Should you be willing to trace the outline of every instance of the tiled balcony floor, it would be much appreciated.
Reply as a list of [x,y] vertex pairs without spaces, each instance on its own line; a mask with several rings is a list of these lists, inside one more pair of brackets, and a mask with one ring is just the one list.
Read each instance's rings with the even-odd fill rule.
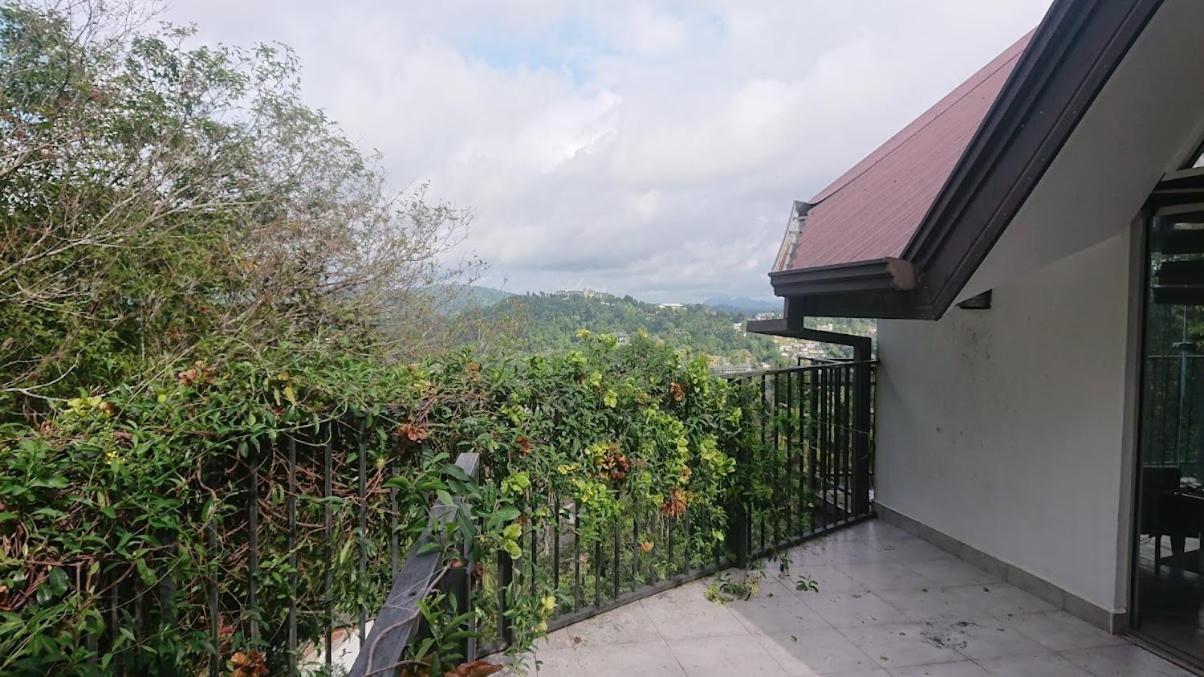
[[800,592],[771,565],[754,599],[718,605],[704,599],[707,580],[697,581],[554,632],[539,644],[533,660],[527,659],[528,673],[553,676],[608,675],[639,677],[646,675],[771,675],[869,677],[952,677],[992,675],[1140,676],[1190,674],[1121,638],[1108,634],[899,529],[875,519],[791,550],[791,576],[808,575],[819,583],[819,592]]

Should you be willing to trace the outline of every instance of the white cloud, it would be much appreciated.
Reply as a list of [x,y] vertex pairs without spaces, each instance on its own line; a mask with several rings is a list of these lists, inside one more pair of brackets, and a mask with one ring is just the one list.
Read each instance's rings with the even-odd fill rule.
[[791,200],[807,198],[1037,23],[1048,0],[909,0],[849,3],[752,1],[571,3],[539,0],[508,2],[393,3],[308,1],[176,0],[167,17],[200,26],[199,39],[243,44],[276,39],[294,46],[304,67],[304,96],[340,122],[355,142],[380,150],[397,186],[428,179],[435,195],[473,209],[476,217],[468,246],[493,264],[489,281],[517,290],[586,286],[658,300],[698,300],[712,294],[768,296],[768,270]]

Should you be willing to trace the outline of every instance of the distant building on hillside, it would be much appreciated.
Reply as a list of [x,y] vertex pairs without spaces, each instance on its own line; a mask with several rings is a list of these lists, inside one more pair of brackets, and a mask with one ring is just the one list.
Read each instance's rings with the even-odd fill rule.
[[680,310],[686,307],[682,304],[678,303],[662,303],[658,304],[658,308],[662,309],[675,310]]
[[554,293],[555,296],[563,298],[597,298],[607,296],[608,294],[587,288],[580,290],[559,290]]

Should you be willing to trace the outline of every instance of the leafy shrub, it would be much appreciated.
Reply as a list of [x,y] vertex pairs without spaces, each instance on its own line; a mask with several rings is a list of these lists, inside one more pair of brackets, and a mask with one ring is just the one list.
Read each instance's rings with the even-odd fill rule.
[[[549,356],[481,362],[465,351],[419,364],[384,365],[347,357],[281,350],[227,362],[194,361],[146,385],[73,399],[38,428],[4,427],[0,465],[0,673],[133,669],[194,671],[206,665],[216,624],[222,661],[258,649],[274,668],[283,662],[289,599],[297,601],[301,643],[317,641],[325,629],[325,580],[330,562],[334,624],[352,624],[361,609],[375,613],[391,579],[390,536],[405,546],[426,526],[426,508],[434,497],[472,492],[473,561],[494,562],[505,551],[524,564],[526,536],[542,521],[574,512],[581,542],[596,545],[635,514],[649,515],[646,530],[678,517],[696,526],[681,541],[678,557],[711,562],[722,547],[724,508],[735,464],[726,451],[741,421],[725,382],[709,376],[702,360],[692,360],[644,336],[619,347],[612,337],[584,336],[579,349]],[[566,584],[553,588],[545,570],[512,586],[509,617],[519,651],[546,628],[546,620],[570,601]],[[484,468],[481,488],[468,489],[446,465],[465,451],[481,452]],[[478,601],[482,632],[496,631],[496,580],[482,576]],[[252,475],[258,499],[256,591],[251,605],[248,518]],[[330,439],[333,499],[323,500],[324,449]],[[287,509],[295,496],[297,533],[290,560]],[[287,469],[290,449],[297,462],[295,488],[290,491]],[[448,647],[434,646],[436,660],[455,661]],[[357,482],[361,453],[368,478],[362,493]],[[333,545],[324,537],[327,508],[335,536]],[[214,619],[207,608],[215,588],[220,614]]]

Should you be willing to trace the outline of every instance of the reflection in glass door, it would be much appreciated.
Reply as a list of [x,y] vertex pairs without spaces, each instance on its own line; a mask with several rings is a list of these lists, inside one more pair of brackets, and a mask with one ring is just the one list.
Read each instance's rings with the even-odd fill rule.
[[1176,218],[1157,217],[1150,220],[1148,232],[1140,436],[1140,469],[1138,485],[1138,524],[1134,626],[1141,635],[1196,660],[1204,660],[1204,550],[1201,536],[1204,531],[1204,312],[1204,221],[1187,212]]

